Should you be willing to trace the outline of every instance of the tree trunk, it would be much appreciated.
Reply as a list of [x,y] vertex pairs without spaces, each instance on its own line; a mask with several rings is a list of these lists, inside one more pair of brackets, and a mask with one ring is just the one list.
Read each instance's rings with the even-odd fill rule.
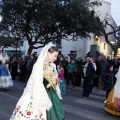
[[1,51],[3,51],[5,47],[4,45],[4,48],[3,46]]
[[27,52],[29,56],[31,55],[33,48],[34,47],[29,46],[28,51],[29,52]]

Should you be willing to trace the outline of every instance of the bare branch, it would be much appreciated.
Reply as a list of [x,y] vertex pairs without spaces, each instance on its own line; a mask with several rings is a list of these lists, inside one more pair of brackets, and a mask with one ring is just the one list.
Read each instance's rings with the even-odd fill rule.
[[119,27],[116,31],[115,28],[114,29],[113,25],[109,24],[108,21],[105,21],[107,25],[109,25],[113,30],[113,32],[110,32],[106,34],[109,35],[114,34],[114,36],[117,40],[116,33],[116,32],[120,30],[120,29]]

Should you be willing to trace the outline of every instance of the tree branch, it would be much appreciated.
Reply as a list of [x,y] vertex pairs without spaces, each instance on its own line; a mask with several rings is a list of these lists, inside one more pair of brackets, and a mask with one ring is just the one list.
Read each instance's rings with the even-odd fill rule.
[[108,21],[105,21],[106,24],[110,26],[113,30],[113,32],[105,33],[108,35],[114,34],[114,36],[117,40],[116,33],[116,32],[120,30],[120,29],[119,27],[116,31],[115,28],[114,29],[113,25],[109,24]]

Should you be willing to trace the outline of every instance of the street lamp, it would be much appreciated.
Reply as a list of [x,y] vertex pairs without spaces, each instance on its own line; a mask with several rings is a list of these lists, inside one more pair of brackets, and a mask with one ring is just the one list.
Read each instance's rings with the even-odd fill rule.
[[113,44],[115,44],[115,42],[113,41],[110,42]]
[[100,45],[100,37],[99,36],[95,36],[94,41],[95,46],[96,45]]
[[2,20],[2,16],[0,14],[0,23]]
[[18,41],[20,38],[18,37],[15,38],[16,42],[16,59],[17,57],[17,53]]

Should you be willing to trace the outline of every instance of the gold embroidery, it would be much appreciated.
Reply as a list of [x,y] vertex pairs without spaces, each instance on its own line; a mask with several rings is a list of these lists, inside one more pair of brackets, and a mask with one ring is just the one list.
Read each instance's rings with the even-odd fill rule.
[[43,75],[45,79],[49,82],[47,86],[46,87],[48,88],[52,86],[55,90],[56,88],[56,87],[58,79],[56,73],[55,75],[55,70],[53,68],[50,64],[44,63],[43,70]]

